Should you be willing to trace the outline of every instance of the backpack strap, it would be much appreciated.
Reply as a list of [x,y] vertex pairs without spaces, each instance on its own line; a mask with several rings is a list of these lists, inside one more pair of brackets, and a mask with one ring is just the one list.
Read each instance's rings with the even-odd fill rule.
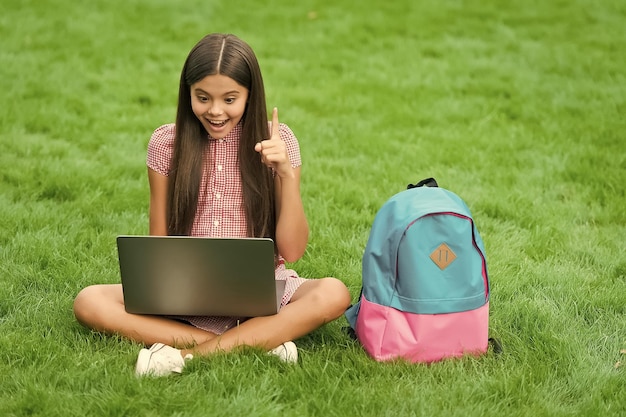
[[351,340],[353,340],[358,341],[358,338],[354,329],[350,326],[346,326],[342,327],[342,329],[347,335]]
[[406,189],[410,189],[424,186],[429,187],[438,187],[438,184],[435,179],[431,177],[432,178],[427,178],[422,180],[415,184],[409,184]]
[[494,353],[498,355],[502,353],[503,352],[503,348],[501,343],[499,339],[491,337],[491,338],[487,339],[492,348]]

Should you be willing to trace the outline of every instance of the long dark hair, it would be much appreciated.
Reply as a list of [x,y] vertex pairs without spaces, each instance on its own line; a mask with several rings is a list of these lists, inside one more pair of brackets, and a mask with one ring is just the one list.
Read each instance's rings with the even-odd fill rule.
[[220,74],[229,77],[248,90],[248,100],[242,119],[242,133],[239,142],[238,157],[243,195],[244,209],[248,230],[248,235],[252,237],[269,237],[275,240],[275,204],[273,174],[262,162],[254,147],[256,143],[269,137],[264,87],[259,65],[255,55],[250,46],[235,36],[228,34],[210,34],[199,41],[189,53],[182,70],[180,82],[173,157],[169,174],[167,222],[169,235],[189,235],[195,218],[202,172],[202,159],[203,151],[208,142],[208,134],[192,110],[190,86],[209,75]]

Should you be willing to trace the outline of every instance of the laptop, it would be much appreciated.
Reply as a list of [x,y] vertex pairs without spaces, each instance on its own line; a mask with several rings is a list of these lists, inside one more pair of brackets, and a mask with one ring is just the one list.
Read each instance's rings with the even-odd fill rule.
[[177,236],[127,236],[117,236],[118,256],[126,311],[134,314],[174,315],[227,316],[250,317],[273,315],[278,312],[285,286],[285,281],[275,279],[274,244],[270,238],[212,238]]

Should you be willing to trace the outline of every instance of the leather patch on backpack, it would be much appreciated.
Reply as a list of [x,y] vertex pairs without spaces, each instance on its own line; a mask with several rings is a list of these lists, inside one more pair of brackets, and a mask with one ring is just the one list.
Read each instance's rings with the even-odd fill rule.
[[451,250],[449,246],[443,243],[435,249],[430,255],[431,260],[442,270],[448,267],[456,258],[456,254]]

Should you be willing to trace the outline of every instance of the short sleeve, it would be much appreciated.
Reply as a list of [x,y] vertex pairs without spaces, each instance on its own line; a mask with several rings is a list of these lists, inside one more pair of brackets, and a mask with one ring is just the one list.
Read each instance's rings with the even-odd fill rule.
[[286,124],[280,123],[279,126],[279,134],[281,138],[286,144],[287,151],[292,167],[295,168],[301,166],[302,164],[300,152],[299,143],[296,137],[290,128]]
[[169,176],[171,160],[173,155],[175,131],[175,124],[167,124],[156,129],[153,133],[148,144],[147,157],[147,166],[154,171],[163,175]]

